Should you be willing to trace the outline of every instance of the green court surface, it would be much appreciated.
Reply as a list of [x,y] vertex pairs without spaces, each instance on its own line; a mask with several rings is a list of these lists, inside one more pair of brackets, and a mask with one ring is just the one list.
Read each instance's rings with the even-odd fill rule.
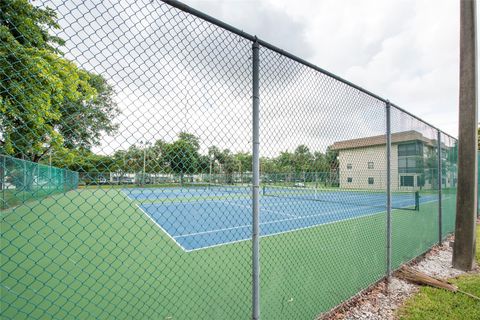
[[[3,211],[1,225],[1,309],[3,318],[27,319],[56,318],[85,319],[89,318],[112,319],[248,319],[251,313],[251,243],[246,241],[190,252],[183,251],[156,225],[117,189],[91,189],[87,188],[53,196],[39,201],[35,200],[16,208]],[[313,319],[317,315],[330,309],[383,277],[386,271],[386,213],[380,213],[268,237],[260,239],[262,319]],[[437,203],[422,204],[420,211],[393,210],[393,266],[411,259],[427,250],[438,238]],[[447,197],[443,202],[444,207],[451,206],[452,197]]]

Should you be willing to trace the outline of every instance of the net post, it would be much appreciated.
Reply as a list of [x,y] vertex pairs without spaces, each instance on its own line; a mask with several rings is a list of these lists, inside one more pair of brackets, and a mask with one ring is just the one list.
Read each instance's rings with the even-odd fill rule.
[[419,191],[417,190],[414,195],[415,197],[415,210],[418,211],[420,210],[420,198]]
[[260,103],[259,90],[259,52],[260,48],[256,37],[252,47],[253,60],[252,67],[252,114],[252,136],[253,140],[252,151],[252,166],[253,170],[252,193],[252,319],[256,320],[260,319],[260,301],[259,297],[260,293],[260,273],[259,250],[259,182],[260,174],[259,151],[259,107]]
[[441,133],[438,129],[437,131],[438,157],[438,174],[437,172],[438,178],[438,212],[438,244],[441,245],[443,240],[442,233],[442,158],[441,137]]
[[391,201],[391,106],[389,101],[387,100],[386,105],[386,143],[387,159],[386,168],[387,172],[386,193],[387,220],[386,226],[387,228],[387,242],[386,246],[387,252],[386,251],[387,259],[386,263],[387,270],[386,275],[389,280],[391,276],[392,270],[392,255],[391,242],[392,238],[391,221],[392,220],[391,215],[392,208]]

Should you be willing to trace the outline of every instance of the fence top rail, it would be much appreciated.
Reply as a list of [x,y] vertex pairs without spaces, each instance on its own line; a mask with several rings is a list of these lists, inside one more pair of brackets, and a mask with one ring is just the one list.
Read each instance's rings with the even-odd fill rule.
[[202,12],[176,0],[159,0],[165,3],[180,10],[193,15],[199,18],[215,25],[253,42],[256,42],[262,46],[280,54],[297,62],[311,68],[332,78],[356,89],[368,95],[385,103],[390,103],[390,105],[440,132],[456,140],[456,138],[415,115],[381,97],[381,96],[375,94],[368,90],[315,65],[295,55],[277,47],[248,33],[220,20]]

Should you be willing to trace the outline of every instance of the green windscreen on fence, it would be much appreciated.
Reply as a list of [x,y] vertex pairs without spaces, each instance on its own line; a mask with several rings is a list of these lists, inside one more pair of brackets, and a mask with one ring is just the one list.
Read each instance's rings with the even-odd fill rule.
[[70,191],[78,188],[79,178],[78,172],[24,160],[4,155],[0,155],[0,180],[0,192],[1,208],[4,209],[16,206],[34,199],[41,199],[54,194]]
[[441,201],[442,209],[442,236],[444,237],[451,233],[453,233],[455,229],[456,207],[457,185],[457,175],[458,159],[457,155],[458,149],[458,141],[444,134],[441,134],[442,150],[441,156],[442,160],[442,197]]
[[[251,318],[268,320],[315,319],[390,274],[395,269],[426,251],[454,230],[457,177],[457,140],[378,96],[242,32],[171,1],[0,0],[0,154],[1,233],[0,238],[0,319],[247,319]],[[39,164],[26,159],[42,159]],[[44,164],[51,159],[55,166]]]

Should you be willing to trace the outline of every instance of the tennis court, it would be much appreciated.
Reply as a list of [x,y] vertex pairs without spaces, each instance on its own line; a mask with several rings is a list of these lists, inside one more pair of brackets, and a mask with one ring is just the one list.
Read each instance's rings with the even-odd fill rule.
[[[251,239],[251,200],[249,196],[250,188],[246,187],[225,188],[158,188],[144,189],[136,188],[123,190],[130,200],[136,201],[139,208],[180,247],[185,251],[192,251]],[[263,188],[260,204],[261,237],[266,237],[316,226],[385,212],[386,195],[382,192],[322,190],[283,188]],[[418,204],[439,200],[436,194],[424,195],[416,200],[414,192],[392,194],[392,208],[416,211]]]

